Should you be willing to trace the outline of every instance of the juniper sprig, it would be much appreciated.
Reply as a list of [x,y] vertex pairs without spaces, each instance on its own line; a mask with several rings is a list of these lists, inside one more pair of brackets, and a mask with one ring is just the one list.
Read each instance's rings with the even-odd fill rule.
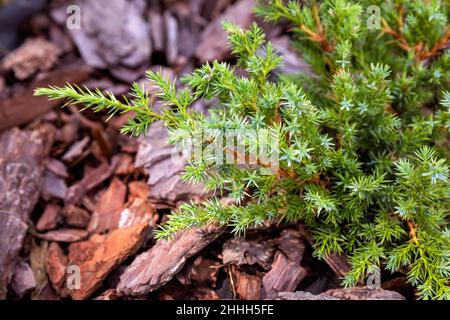
[[[157,95],[165,106],[159,114],[150,107],[148,94],[134,84],[130,98],[117,99],[112,95],[71,86],[37,89],[36,94],[56,99],[63,98],[97,112],[105,110],[111,114],[133,111],[135,115],[123,129],[124,133],[141,134],[156,120],[162,120],[170,131],[170,142],[187,148],[191,137],[200,137],[195,146],[203,156],[190,158],[183,177],[186,182],[202,182],[208,190],[215,191],[217,196],[201,204],[183,204],[157,232],[157,238],[166,238],[181,230],[213,222],[230,228],[237,234],[261,225],[268,219],[304,223],[311,231],[315,241],[315,255],[320,259],[333,252],[348,254],[352,267],[343,282],[350,287],[379,267],[389,271],[405,273],[423,299],[450,299],[449,156],[448,146],[450,97],[449,88],[450,52],[445,50],[449,35],[449,7],[446,1],[353,1],[339,0],[309,1],[305,6],[295,1],[273,0],[257,8],[257,13],[270,22],[285,20],[292,24],[293,42],[313,69],[316,75],[282,76],[274,82],[269,76],[282,62],[272,45],[266,41],[262,30],[255,24],[247,31],[225,22],[233,53],[238,57],[237,64],[246,74],[235,72],[235,68],[224,62],[208,63],[182,78],[183,90],[157,72],[148,72],[147,77],[158,88]],[[370,30],[364,22],[366,7],[379,4],[382,11],[379,30]],[[207,117],[188,107],[197,99],[213,99],[218,102]],[[279,161],[274,165],[272,154],[254,156],[256,146],[270,144],[269,137],[277,138],[276,155]],[[241,140],[238,148],[236,143],[227,144],[216,153],[204,152],[223,145],[223,132],[257,132],[253,135],[237,136],[234,141]],[[216,156],[246,159],[251,165],[221,163]],[[218,197],[225,194],[236,200],[234,205],[223,205]]]

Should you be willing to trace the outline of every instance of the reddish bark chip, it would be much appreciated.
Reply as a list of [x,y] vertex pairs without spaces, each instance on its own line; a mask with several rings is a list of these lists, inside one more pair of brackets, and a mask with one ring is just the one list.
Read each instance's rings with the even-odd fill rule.
[[96,205],[96,207],[89,224],[88,231],[91,232],[100,233],[117,228],[120,218],[120,213],[124,207],[127,190],[126,185],[122,183],[120,179],[114,178],[105,192],[101,194]]
[[195,53],[196,57],[200,59],[201,62],[216,60],[223,60],[227,58],[231,55],[231,51],[228,42],[227,34],[222,25],[222,21],[228,21],[236,24],[243,28],[249,27],[254,20],[253,12],[252,8],[254,7],[254,0],[241,0],[228,7],[226,11],[221,15],[215,18],[204,30],[201,36],[201,40]]
[[247,240],[242,237],[237,238],[232,238],[223,244],[223,263],[228,264],[234,264],[239,266],[244,265],[252,265],[257,264],[266,270],[270,269],[274,254],[275,249],[272,243],[269,241],[259,239]]
[[86,239],[88,236],[88,232],[82,229],[67,228],[65,229],[61,229],[50,231],[46,233],[42,234],[35,235],[39,238],[50,241],[61,242],[67,242],[67,243],[80,241]]
[[263,278],[263,292],[262,294],[263,298],[274,298],[279,294],[277,292],[294,291],[300,282],[306,277],[307,273],[305,269],[298,264],[289,260],[280,250],[275,256],[272,268]]
[[215,286],[217,279],[218,271],[219,273],[221,265],[219,262],[204,258],[200,256],[191,262],[186,264],[182,271],[177,275],[177,278],[181,284],[185,285],[193,282],[197,285],[205,285],[213,287]]
[[158,216],[154,207],[150,206],[147,201],[139,198],[135,198],[133,202],[126,208],[121,211],[119,217],[116,227],[120,228],[129,227],[141,223],[145,222],[153,226],[157,222]]
[[140,247],[146,237],[149,228],[148,224],[143,223],[129,228],[117,229],[105,235],[93,235],[89,240],[69,245],[69,266],[74,266],[78,267],[81,273],[80,289],[67,289],[70,296],[74,299],[85,299],[92,295],[100,286],[109,273],[122,263],[125,259],[136,252]]
[[147,199],[149,195],[150,191],[150,187],[146,182],[142,181],[133,181],[128,184],[129,190],[130,195],[129,196],[130,201],[134,198]]
[[261,288],[262,282],[260,277],[248,274],[240,271],[236,267],[230,268],[233,277],[235,289],[240,298],[244,300],[259,300],[260,298]]
[[305,245],[300,231],[293,229],[286,229],[282,231],[280,236],[278,240],[278,248],[287,256],[289,260],[294,262],[298,264],[302,261],[305,249]]
[[60,246],[57,243],[53,242],[49,246],[45,260],[45,268],[51,282],[55,290],[59,292],[64,282],[68,260],[64,254]]
[[39,219],[36,225],[36,229],[41,232],[46,231],[53,229],[57,227],[60,215],[61,209],[62,208],[58,205],[54,204],[48,204],[45,209],[43,213]]
[[68,178],[69,176],[67,169],[64,163],[56,159],[51,158],[51,159],[48,160],[46,164],[46,170],[54,174],[59,177],[64,178]]
[[66,199],[67,203],[75,203],[79,201],[85,194],[99,185],[103,182],[110,177],[114,170],[114,165],[108,165],[107,163],[103,163],[95,168],[88,168],[85,173],[83,179],[78,182],[70,187],[67,193]]
[[69,205],[64,208],[63,213],[65,220],[66,224],[67,224],[74,227],[85,228],[88,226],[91,217],[88,211],[73,205]]
[[121,154],[119,158],[118,164],[117,168],[115,172],[118,175],[128,175],[132,174],[135,170],[135,168],[133,162],[133,158],[131,155],[125,154]]
[[328,290],[320,294],[316,295],[304,291],[290,292],[279,292],[278,298],[282,300],[405,300],[405,298],[400,294],[396,292],[387,290],[379,289],[372,289],[365,287],[354,287],[356,288],[334,289]]
[[142,295],[157,289],[172,279],[183,267],[188,259],[199,252],[218,237],[222,233],[221,229],[215,226],[208,226],[201,229],[196,228],[179,233],[174,239],[166,241],[160,241],[148,251],[139,255],[127,269],[121,277],[119,285],[117,289],[119,293],[127,295]]
[[7,286],[11,279],[28,226],[29,216],[39,197],[44,161],[49,152],[54,136],[53,126],[41,126],[31,131],[22,131],[16,128],[2,132],[0,136],[0,299],[6,296]]

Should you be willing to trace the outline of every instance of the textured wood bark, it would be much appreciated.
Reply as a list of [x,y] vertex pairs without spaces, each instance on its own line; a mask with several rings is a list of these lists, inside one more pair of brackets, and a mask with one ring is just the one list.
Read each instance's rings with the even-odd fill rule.
[[89,235],[87,231],[83,229],[71,228],[65,228],[63,229],[59,229],[50,231],[46,233],[41,234],[37,234],[34,236],[48,241],[63,242],[69,243],[73,242],[77,242],[86,239]]
[[279,250],[275,256],[275,258],[271,269],[262,279],[263,287],[262,298],[267,298],[272,299],[276,298],[279,292],[288,291],[294,291],[298,284],[307,276],[307,271],[298,264],[290,260]]
[[372,289],[365,287],[354,287],[356,288],[334,289],[325,291],[322,295],[328,296],[343,300],[404,300],[404,297],[400,294],[396,292],[380,289]]
[[[81,19],[82,28],[68,30],[84,61],[89,65],[96,68],[108,68],[114,76],[126,82],[130,82],[135,80],[144,73],[149,61],[152,51],[149,33],[149,27],[144,19],[143,14],[145,10],[145,0],[111,0],[107,2],[107,6],[101,1],[78,0],[73,3],[78,5],[83,13]],[[53,18],[65,25],[66,16],[66,6],[62,6],[52,11]]]
[[36,287],[36,280],[34,276],[33,272],[29,264],[25,262],[21,261],[21,262],[17,263],[15,269],[13,277],[11,282],[11,286],[13,290],[17,295],[17,296],[21,298],[31,290]]
[[142,138],[136,158],[135,163],[135,167],[143,167],[145,172],[149,174],[148,183],[150,187],[149,199],[160,207],[167,204],[167,207],[175,206],[180,202],[191,201],[189,200],[199,201],[205,199],[208,193],[206,192],[201,184],[189,184],[182,182],[180,178],[185,166],[185,160],[172,157],[176,154],[176,148],[172,145],[167,144],[168,134],[167,129],[163,127],[161,123],[157,122],[151,126],[148,133]]
[[238,266],[247,265],[253,265],[257,264],[266,270],[270,269],[272,264],[274,253],[275,255],[275,248],[273,242],[267,240],[262,238],[258,239],[248,240],[242,237],[238,238],[232,238],[225,242],[223,246],[222,259],[224,264],[233,264]]
[[260,300],[261,283],[262,284],[260,277],[248,274],[244,272],[239,271],[236,266],[231,266],[231,272],[234,279],[235,290],[241,300]]
[[157,289],[172,279],[183,267],[188,259],[199,252],[218,237],[223,231],[216,226],[209,226],[201,229],[194,229],[180,233],[175,239],[157,242],[150,250],[139,255],[127,269],[121,277],[117,292],[127,295],[142,295]]
[[54,129],[49,126],[41,126],[31,131],[22,131],[16,128],[11,129],[0,134],[0,298],[6,294],[6,288],[11,279],[12,273],[27,230],[27,224],[30,214],[38,200],[45,157],[47,156],[54,137]]
[[231,55],[231,51],[227,43],[227,35],[222,26],[222,21],[228,21],[236,24],[243,28],[248,28],[254,20],[253,13],[251,9],[254,5],[254,0],[241,0],[228,7],[224,13],[214,19],[204,30],[201,36],[201,40],[195,53],[196,57],[202,62],[216,60],[222,60],[227,58]]
[[114,229],[119,225],[120,213],[123,209],[126,201],[127,187],[119,178],[114,178],[105,192],[101,194],[101,195],[91,218],[88,229],[89,232],[99,233]]
[[64,254],[63,250],[61,248],[56,242],[52,242],[49,246],[46,254],[45,261],[45,269],[49,279],[52,283],[53,287],[58,293],[61,291],[65,278],[67,265],[68,263],[68,258]]
[[34,80],[30,87],[24,91],[19,92],[13,97],[0,102],[0,130],[27,123],[42,114],[61,104],[61,101],[51,100],[44,96],[38,97],[34,95],[34,88],[52,85],[57,86],[62,86],[67,83],[77,84],[88,79],[90,69],[85,66],[76,65],[72,65],[43,75],[43,76]]
[[303,258],[305,250],[305,246],[304,241],[299,230],[295,229],[286,229],[281,232],[280,238],[278,240],[278,246],[281,251],[288,257],[288,259],[298,264],[300,264]]
[[332,253],[324,258],[329,267],[340,277],[344,277],[351,269],[351,267],[346,256],[343,254]]
[[43,72],[48,71],[54,66],[57,61],[60,52],[59,48],[52,43],[43,38],[39,37],[37,38],[30,38],[16,50],[7,55],[3,61],[2,66],[5,70],[14,72],[16,78],[20,80],[24,80],[35,74],[39,71]]
[[278,299],[283,300],[405,300],[405,298],[399,293],[392,291],[380,289],[370,289],[366,287],[354,287],[356,288],[340,289],[334,289],[328,290],[320,294],[316,295],[304,291],[288,292],[280,292],[278,295]]
[[132,227],[114,230],[104,235],[95,234],[89,240],[69,245],[68,265],[80,267],[81,276],[80,283],[81,285],[79,289],[73,289],[67,288],[65,289],[72,298],[76,300],[85,299],[92,295],[101,285],[110,272],[117,267],[140,248],[147,235],[149,228],[148,224],[144,223]]

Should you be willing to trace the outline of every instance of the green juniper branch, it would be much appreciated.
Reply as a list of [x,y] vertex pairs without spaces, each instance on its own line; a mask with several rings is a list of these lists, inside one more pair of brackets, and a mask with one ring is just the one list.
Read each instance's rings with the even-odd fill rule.
[[[159,114],[151,109],[149,95],[134,84],[129,98],[117,99],[112,95],[76,87],[37,89],[36,94],[56,99],[63,98],[97,112],[115,113],[132,111],[135,115],[124,127],[123,132],[138,135],[146,132],[152,122],[162,120],[169,129],[169,141],[184,147],[191,136],[200,136],[197,147],[207,149],[223,142],[222,132],[237,130],[257,130],[258,134],[244,137],[240,149],[228,146],[220,151],[230,157],[252,160],[256,165],[219,164],[212,155],[190,158],[182,179],[187,182],[203,182],[207,189],[232,198],[236,204],[225,206],[215,197],[202,204],[183,204],[156,233],[157,239],[167,238],[179,231],[213,222],[230,228],[238,235],[271,219],[305,223],[311,231],[315,242],[315,256],[322,258],[333,252],[348,254],[353,269],[344,279],[344,285],[353,286],[379,268],[407,274],[409,282],[417,287],[422,299],[450,299],[450,216],[449,157],[450,99],[449,86],[450,54],[443,44],[448,36],[449,2],[410,0],[367,1],[327,0],[300,5],[297,1],[272,0],[266,5],[257,7],[257,13],[270,22],[285,20],[293,25],[293,42],[317,75],[282,76],[276,81],[269,80],[270,73],[282,63],[271,44],[266,42],[261,28],[255,25],[246,31],[225,22],[233,53],[238,57],[238,66],[246,71],[246,76],[237,76],[230,64],[214,61],[181,78],[186,88],[179,90],[159,73],[148,72],[147,77],[158,89],[156,94],[165,106]],[[263,157],[250,157],[262,137],[278,136],[279,164],[275,167]],[[363,23],[365,9],[372,4],[380,4],[382,15],[381,30],[368,30]],[[217,104],[206,117],[189,109],[194,100],[216,98]]]

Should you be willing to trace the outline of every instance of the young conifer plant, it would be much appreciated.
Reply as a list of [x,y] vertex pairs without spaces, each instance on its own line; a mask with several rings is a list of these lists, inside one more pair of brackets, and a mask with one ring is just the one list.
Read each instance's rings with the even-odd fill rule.
[[[71,85],[37,89],[36,94],[55,99],[66,99],[68,104],[78,104],[95,112],[120,113],[133,111],[135,115],[122,129],[122,133],[136,135],[144,134],[153,122],[161,120],[170,131],[170,142],[184,147],[191,137],[201,137],[201,150],[213,145],[223,146],[223,132],[239,129],[266,134],[246,135],[238,150],[228,145],[220,150],[236,158],[251,155],[263,136],[277,136],[277,167],[258,155],[251,166],[223,163],[210,156],[191,157],[182,178],[187,182],[202,182],[208,190],[216,191],[217,196],[201,204],[183,204],[157,232],[157,239],[166,238],[181,230],[213,223],[230,227],[237,235],[268,220],[305,223],[314,237],[316,257],[322,258],[333,252],[347,254],[353,268],[342,282],[347,286],[354,286],[378,268],[407,274],[409,282],[417,287],[419,296],[424,299],[450,299],[449,159],[450,101],[449,82],[450,52],[446,51],[450,38],[448,1],[422,0],[351,1],[343,0],[308,1],[303,6],[296,1],[271,0],[257,7],[256,12],[270,23],[285,20],[292,24],[292,41],[315,74],[283,75],[275,79],[271,74],[282,62],[271,43],[266,41],[262,30],[255,23],[248,31],[224,22],[238,66],[245,74],[224,62],[209,63],[182,78],[183,88],[177,90],[176,81],[167,80],[161,73],[148,72],[147,77],[158,88],[157,95],[166,106],[158,113],[149,104],[151,95],[136,84],[132,85],[130,96],[119,99],[112,95]],[[214,99],[218,103],[207,115],[189,109],[197,99]],[[381,13],[379,28],[367,28],[367,7],[378,4]],[[235,200],[235,205],[224,205],[218,198],[226,194]]]

